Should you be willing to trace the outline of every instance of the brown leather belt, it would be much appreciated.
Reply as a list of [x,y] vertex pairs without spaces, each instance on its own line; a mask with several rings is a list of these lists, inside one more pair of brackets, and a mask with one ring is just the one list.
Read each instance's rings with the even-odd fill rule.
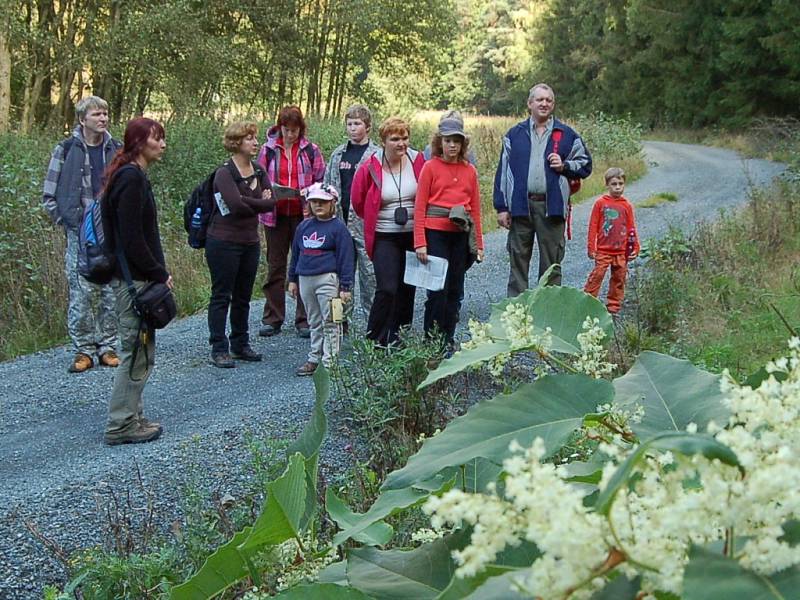
[[544,194],[538,194],[530,193],[528,194],[528,198],[529,200],[538,201],[545,201],[546,199],[546,195]]

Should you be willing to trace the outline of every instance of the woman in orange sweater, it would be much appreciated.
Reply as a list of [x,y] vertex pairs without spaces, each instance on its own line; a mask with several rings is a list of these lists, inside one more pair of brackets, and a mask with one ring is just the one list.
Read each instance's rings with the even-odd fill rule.
[[447,259],[448,269],[444,288],[439,291],[428,291],[425,308],[424,331],[430,336],[437,327],[449,351],[453,349],[455,329],[459,319],[466,270],[473,260],[483,261],[483,244],[480,208],[480,197],[477,171],[466,159],[469,140],[463,130],[463,120],[457,112],[441,120],[431,143],[432,159],[425,163],[419,179],[415,204],[414,242],[417,258],[427,264],[428,254]]

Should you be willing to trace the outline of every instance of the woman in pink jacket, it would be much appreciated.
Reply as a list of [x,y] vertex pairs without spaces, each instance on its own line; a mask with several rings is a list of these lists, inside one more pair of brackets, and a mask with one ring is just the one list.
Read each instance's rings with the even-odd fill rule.
[[367,337],[386,347],[397,340],[399,329],[412,323],[413,318],[415,287],[404,284],[405,252],[413,252],[414,206],[418,180],[424,161],[423,154],[409,147],[410,126],[400,118],[390,117],[382,123],[379,130],[382,149],[372,155],[356,172],[351,191],[351,203],[356,213],[363,219],[366,251],[373,263],[376,280],[376,291],[367,325]]

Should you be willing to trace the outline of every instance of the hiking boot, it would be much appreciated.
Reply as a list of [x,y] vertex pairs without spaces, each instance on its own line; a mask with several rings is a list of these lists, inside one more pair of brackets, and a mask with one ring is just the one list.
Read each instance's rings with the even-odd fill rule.
[[318,366],[318,363],[306,362],[300,367],[296,370],[295,374],[300,377],[313,375],[316,370]]
[[251,362],[257,362],[262,361],[263,355],[254,351],[251,346],[245,346],[241,351],[237,352],[232,352],[231,356],[233,359],[246,361]]
[[160,426],[155,427],[152,425],[144,426],[137,422],[132,430],[105,434],[104,439],[105,444],[111,446],[125,444],[146,443],[158,439],[163,431]]
[[139,424],[141,427],[152,428],[154,427],[163,430],[163,428],[161,424],[157,422],[151,421],[141,415],[138,419]]
[[93,361],[91,357],[83,353],[77,353],[74,358],[72,363],[69,368],[68,371],[72,373],[79,373],[84,372],[89,369],[93,367]]
[[120,359],[114,351],[109,350],[101,355],[99,359],[100,364],[104,366],[113,367],[117,367],[120,363]]
[[233,368],[236,366],[231,356],[227,353],[212,353],[211,358],[211,362],[213,366],[220,368]]
[[270,337],[279,334],[281,330],[281,326],[277,325],[265,324],[259,330],[259,337]]
[[297,336],[301,338],[307,339],[311,337],[311,332],[310,328],[306,326],[307,327],[298,327],[296,328]]

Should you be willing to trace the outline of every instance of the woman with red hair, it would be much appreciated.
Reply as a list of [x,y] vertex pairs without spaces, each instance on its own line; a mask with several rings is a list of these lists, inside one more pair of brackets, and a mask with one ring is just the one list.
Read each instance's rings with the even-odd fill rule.
[[[150,282],[164,283],[171,289],[174,283],[165,265],[165,259],[160,240],[156,204],[146,171],[151,164],[161,159],[166,146],[164,128],[157,122],[147,118],[136,118],[129,122],[125,131],[123,148],[118,152],[106,171],[106,186],[103,192],[102,209],[104,232],[116,249],[124,255],[137,293]],[[148,442],[157,439],[162,433],[162,426],[143,417],[142,390],[154,366],[155,348],[155,330],[148,328],[140,329],[141,322],[118,261],[111,285],[115,295],[121,363],[116,372],[105,434],[105,443],[111,445]]]
[[[264,226],[267,249],[268,275],[262,288],[266,299],[259,336],[268,337],[279,333],[285,318],[285,297],[288,255],[296,228],[303,219],[304,207],[301,199],[300,190],[323,180],[325,169],[324,159],[318,146],[306,139],[306,123],[298,106],[286,106],[280,110],[277,124],[267,132],[267,140],[261,149],[257,161],[266,170],[271,182],[297,191],[293,196],[281,198],[281,194],[276,194],[276,202],[273,210],[259,215],[259,220]],[[298,297],[295,318],[295,327],[299,337],[310,338],[310,328],[302,301]]]

